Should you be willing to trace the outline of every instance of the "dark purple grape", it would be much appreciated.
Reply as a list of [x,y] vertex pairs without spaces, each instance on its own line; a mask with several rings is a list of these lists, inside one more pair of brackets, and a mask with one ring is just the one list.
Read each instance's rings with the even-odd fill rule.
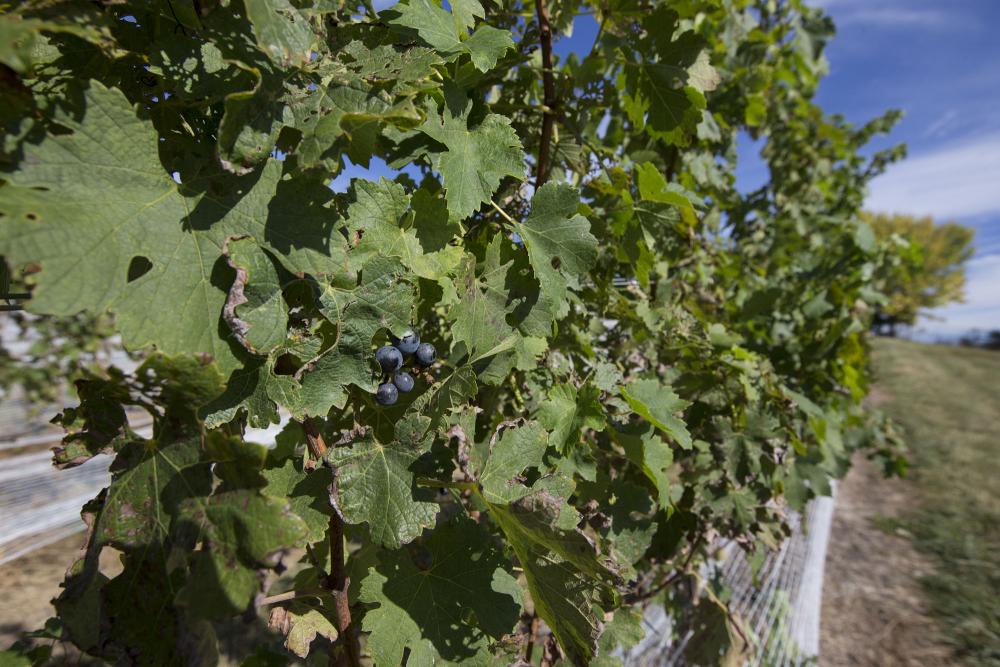
[[378,349],[376,353],[376,360],[384,372],[389,373],[394,372],[402,367],[403,361],[402,353],[395,347],[387,345]]
[[433,364],[436,359],[436,351],[433,345],[426,343],[422,343],[417,347],[415,355],[417,360],[421,365],[426,366]]
[[409,355],[414,353],[420,344],[420,338],[416,331],[412,329],[406,329],[400,338],[391,337],[392,343],[396,347],[405,355]]
[[376,393],[376,401],[383,406],[390,406],[395,404],[398,399],[398,391],[396,386],[392,382],[387,382],[380,385],[379,386]]
[[399,391],[406,393],[411,391],[414,387],[414,379],[410,374],[401,371],[396,373],[393,379],[393,382]]

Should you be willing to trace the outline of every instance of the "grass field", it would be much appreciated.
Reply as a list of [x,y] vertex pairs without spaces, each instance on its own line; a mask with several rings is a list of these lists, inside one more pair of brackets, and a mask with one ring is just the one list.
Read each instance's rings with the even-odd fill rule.
[[913,536],[916,547],[928,556],[936,571],[920,580],[933,613],[942,623],[945,635],[962,661],[972,665],[1000,665],[1000,352],[919,344],[902,340],[875,340],[875,368],[880,406],[903,426],[912,464],[905,486],[913,491],[914,510],[899,523]]

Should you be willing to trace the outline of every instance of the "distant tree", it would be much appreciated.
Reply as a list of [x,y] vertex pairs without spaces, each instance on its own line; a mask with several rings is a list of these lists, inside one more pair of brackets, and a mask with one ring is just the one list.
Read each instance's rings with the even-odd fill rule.
[[863,213],[863,217],[881,240],[896,241],[902,247],[897,260],[883,265],[879,282],[888,300],[879,310],[874,321],[877,331],[895,336],[898,324],[913,325],[921,311],[964,300],[965,264],[973,253],[974,230],[953,222],[936,225],[931,217]]
[[976,347],[991,350],[1000,351],[1000,329],[996,329],[985,332],[979,329],[973,329],[959,340],[959,345],[965,347]]

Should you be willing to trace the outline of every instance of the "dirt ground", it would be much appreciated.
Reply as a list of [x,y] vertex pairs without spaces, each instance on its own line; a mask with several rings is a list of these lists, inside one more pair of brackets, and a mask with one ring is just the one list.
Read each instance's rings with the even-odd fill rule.
[[905,535],[892,534],[877,525],[880,519],[899,517],[913,507],[912,491],[904,482],[883,480],[880,470],[859,456],[851,472],[839,486],[826,564],[823,594],[820,658],[820,667],[877,666],[937,667],[956,664],[942,638],[940,629],[928,613],[918,579],[932,570],[931,564],[916,551]]
[[21,631],[40,629],[55,612],[49,601],[58,595],[64,575],[84,537],[85,533],[81,532],[37,550],[27,555],[0,566],[0,587],[5,603],[0,606],[0,649],[4,649],[14,642]]

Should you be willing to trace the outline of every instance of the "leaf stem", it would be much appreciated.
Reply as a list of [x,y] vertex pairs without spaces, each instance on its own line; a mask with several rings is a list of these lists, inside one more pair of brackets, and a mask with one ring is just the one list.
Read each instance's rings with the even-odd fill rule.
[[496,202],[491,199],[490,203],[495,210],[508,222],[512,225],[516,225],[517,223],[514,219],[499,206]]
[[416,477],[416,484],[422,486],[436,488],[454,489],[463,491],[468,490],[472,491],[476,490],[477,486],[475,482],[449,482],[423,477]]
[[286,592],[266,597],[260,600],[260,605],[270,605],[308,597],[320,597],[329,595],[329,591],[324,590],[306,591],[301,591],[291,590]]

